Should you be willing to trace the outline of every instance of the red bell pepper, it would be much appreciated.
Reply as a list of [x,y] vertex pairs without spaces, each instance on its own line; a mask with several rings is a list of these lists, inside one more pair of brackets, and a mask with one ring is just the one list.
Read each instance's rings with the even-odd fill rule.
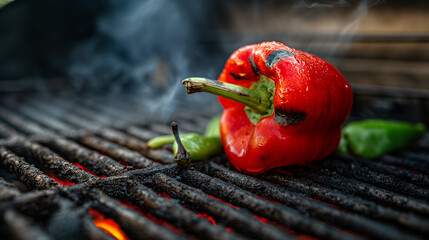
[[279,42],[264,42],[259,44],[242,47],[232,54],[218,80],[222,83],[210,82],[209,80],[193,78],[184,80],[189,93],[203,91],[217,94],[220,102],[224,109],[220,122],[221,139],[228,159],[235,167],[241,171],[252,174],[259,174],[273,168],[296,164],[303,165],[325,157],[332,153],[338,146],[341,135],[341,127],[349,115],[352,107],[353,93],[350,85],[338,70],[326,61],[313,55],[290,48]]

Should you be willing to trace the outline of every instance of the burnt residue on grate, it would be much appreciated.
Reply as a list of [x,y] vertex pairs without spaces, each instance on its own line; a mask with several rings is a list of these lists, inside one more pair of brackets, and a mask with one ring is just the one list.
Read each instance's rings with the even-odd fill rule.
[[[290,176],[278,173],[273,173],[269,175],[264,175],[263,179],[277,183],[296,191],[303,192],[311,196],[328,202],[333,201],[334,204],[345,204],[349,201],[337,201],[345,197],[338,198],[338,195],[344,195],[348,198],[353,199],[354,196],[358,196],[364,199],[370,200],[386,206],[402,210],[411,211],[417,214],[421,214],[429,216],[429,204],[425,201],[396,193],[367,183],[364,183],[352,178],[347,178],[335,172],[332,172],[326,169],[319,169],[300,167],[291,167],[287,168],[294,174]],[[360,202],[358,200],[354,202]],[[322,185],[327,187],[322,187]],[[340,191],[333,190],[335,189]]]
[[96,151],[91,150],[80,145],[70,140],[58,137],[56,138],[41,138],[36,141],[41,144],[48,147],[57,153],[65,159],[69,160],[69,161],[78,163],[86,167],[95,173],[100,176],[111,176],[120,174],[131,170],[107,156],[103,155]]
[[[371,160],[335,154],[310,166],[300,166],[288,167],[268,172],[260,176],[251,176],[236,172],[223,156],[204,162],[192,164],[191,168],[183,169],[174,164],[172,154],[167,148],[155,150],[147,149],[147,140],[171,132],[166,122],[141,122],[134,125],[126,124],[144,113],[143,109],[127,115],[127,107],[132,100],[114,102],[115,108],[106,108],[103,98],[84,98],[73,101],[51,101],[48,96],[32,101],[7,101],[0,109],[0,238],[8,239],[63,238],[65,233],[74,238],[93,239],[113,239],[106,232],[95,226],[90,209],[96,210],[119,225],[126,235],[132,239],[146,238],[157,239],[261,239],[289,239],[298,238],[343,239],[426,239],[429,234],[429,173],[429,144],[420,144],[410,149]],[[201,132],[209,119],[184,112],[177,115],[185,130]],[[54,181],[51,177],[67,180],[75,185]]]
[[0,119],[6,122],[10,125],[15,129],[25,135],[54,135],[54,132],[51,131],[42,127],[38,124],[34,122],[24,118],[16,113],[4,107],[0,106]]
[[[181,175],[184,180],[195,186],[197,186],[209,194],[213,195],[242,208],[246,208],[256,214],[268,219],[289,227],[298,232],[305,232],[307,234],[322,238],[333,239],[347,239],[349,237],[342,234],[325,224],[316,220],[311,220],[292,209],[272,202],[268,202],[263,199],[259,198],[254,195],[235,186],[224,182],[220,180],[195,171],[186,171]],[[199,185],[195,180],[198,178],[202,179]]]
[[215,218],[216,222],[224,223],[226,225],[232,227],[249,236],[250,237],[257,235],[264,239],[292,239],[292,236],[272,226],[266,225],[253,218],[251,213],[250,213],[245,210],[238,210],[230,206],[224,204],[208,196],[202,191],[182,183],[164,174],[154,174],[153,181],[157,183],[150,186],[161,191],[168,193],[169,195],[184,201],[188,207],[203,213],[206,213]]
[[160,165],[160,163],[155,162],[143,156],[138,153],[116,144],[95,136],[84,136],[76,139],[81,144],[90,148],[106,154],[116,160],[130,165],[136,168],[145,168]]
[[0,160],[3,165],[9,168],[10,171],[15,173],[23,183],[27,184],[26,185],[35,189],[44,189],[49,188],[56,185],[55,181],[45,174],[40,170],[27,162],[22,158],[18,156],[12,152],[0,146]]
[[162,197],[153,190],[149,188],[130,180],[118,177],[115,179],[104,179],[100,181],[97,187],[110,196],[131,202],[134,205],[140,207],[145,211],[147,211],[157,218],[167,221],[180,228],[185,230],[189,234],[194,234],[199,237],[205,239],[242,239],[237,235],[233,235],[225,231],[225,229],[214,225],[208,221],[199,217],[198,215],[185,208],[175,200]]
[[[382,173],[383,168],[379,172],[373,170],[371,167],[360,161],[354,158],[336,157],[331,157],[320,162],[320,167],[334,171],[346,177],[352,177],[363,182],[369,183],[378,186],[382,187],[388,190],[422,199],[429,199],[429,191],[407,181],[404,181],[396,177],[391,175],[387,175]],[[386,166],[384,170],[387,168]]]
[[[17,197],[8,207],[0,209],[5,211],[2,219],[12,239],[18,239],[32,237],[35,239],[46,236],[53,239],[85,239],[85,234],[83,231],[82,219],[86,213],[84,208],[79,208],[71,201],[61,196],[58,191],[51,190],[34,193],[28,193]],[[25,233],[28,228],[29,233]],[[25,227],[20,229],[20,227]]]
[[148,148],[146,141],[144,141],[116,130],[108,128],[104,128],[99,131],[97,131],[97,135],[112,142],[129,149],[138,152],[144,156],[152,159],[163,164],[171,164],[175,162],[172,154],[162,154],[163,152],[161,151],[149,149]]
[[21,194],[21,193],[18,188],[14,185],[6,181],[1,177],[0,178],[0,202],[3,202],[11,200],[15,198]]
[[91,207],[99,211],[107,217],[114,219],[127,234],[130,239],[186,239],[184,235],[180,233],[174,232],[164,226],[154,222],[133,209],[126,206],[119,201],[106,195],[99,191],[92,191],[89,195],[92,201]]
[[61,178],[73,183],[80,183],[85,182],[89,180],[94,179],[94,176],[82,170],[78,167],[60,157],[60,156],[53,152],[49,149],[38,144],[30,141],[20,139],[16,139],[6,146],[6,147],[11,150],[18,155],[23,157],[31,161],[42,168],[53,173]]
[[5,139],[10,138],[15,136],[19,136],[19,133],[15,130],[12,128],[1,122],[0,123],[0,139],[3,138]]
[[[386,237],[387,235],[394,236],[399,233],[390,226],[386,226],[382,223],[388,222],[408,227],[423,234],[428,234],[429,221],[414,215],[379,206],[371,202],[342,194],[335,191],[323,192],[319,195],[310,195],[318,199],[322,196],[324,201],[331,202],[337,206],[333,207],[324,203],[316,201],[303,194],[291,191],[291,188],[286,189],[247,175],[241,174],[230,170],[212,162],[209,167],[205,167],[204,171],[214,176],[257,194],[265,198],[283,203],[298,210],[304,214],[310,215],[338,226],[356,232],[364,231],[369,235],[379,238]],[[349,212],[341,211],[340,207],[349,211],[361,214],[369,218],[364,218],[357,214],[352,214]],[[371,220],[370,218],[375,218],[384,222],[381,223]],[[295,184],[299,187],[299,182]]]

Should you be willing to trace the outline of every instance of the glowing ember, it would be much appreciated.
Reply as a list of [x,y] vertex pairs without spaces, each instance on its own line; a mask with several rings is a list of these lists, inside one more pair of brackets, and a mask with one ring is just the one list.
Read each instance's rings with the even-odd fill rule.
[[[278,224],[274,221],[269,220],[264,217],[255,215],[253,217],[257,219],[262,222],[262,223],[267,224],[277,225]],[[289,229],[288,231],[290,231]]]
[[172,199],[172,198],[169,194],[161,192],[157,192],[158,194],[164,198],[171,199]]
[[46,174],[57,183],[61,185],[67,186],[70,185],[75,185],[75,183],[72,183],[66,180],[60,179],[55,176],[52,172],[47,172]]
[[106,217],[98,211],[94,209],[89,209],[89,213],[92,215],[94,223],[98,228],[102,229],[107,233],[119,240],[129,240],[128,236],[121,230],[119,225],[111,219],[104,218]]
[[97,177],[104,178],[107,176],[103,175],[100,176],[96,174],[90,170],[86,167],[78,163],[73,163],[74,165],[80,168],[84,171],[89,173]]
[[204,218],[211,222],[215,227],[216,225],[216,223],[212,216],[210,216],[205,213],[204,214],[198,213],[197,215],[200,217]]

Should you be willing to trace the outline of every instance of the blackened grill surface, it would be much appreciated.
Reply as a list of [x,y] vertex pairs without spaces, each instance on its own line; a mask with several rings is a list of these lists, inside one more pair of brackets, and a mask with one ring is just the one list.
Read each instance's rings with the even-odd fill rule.
[[113,239],[111,235],[95,226],[89,210],[93,209],[114,220],[130,239],[363,239],[427,239],[429,235],[429,159],[429,139],[428,135],[413,148],[372,160],[342,155],[337,153],[309,167],[299,166],[287,167],[258,176],[251,176],[236,172],[223,155],[205,162],[195,163],[185,170],[177,166],[169,149],[147,149],[147,142],[150,138],[169,133],[169,121],[173,120],[178,122],[183,132],[202,131],[210,116],[183,111],[174,114],[166,121],[142,118],[147,114],[142,106],[132,98],[121,98],[111,106],[103,105],[104,98],[91,97],[67,99],[62,98],[54,100],[50,97],[26,97],[20,98],[4,98],[0,103],[0,239]]

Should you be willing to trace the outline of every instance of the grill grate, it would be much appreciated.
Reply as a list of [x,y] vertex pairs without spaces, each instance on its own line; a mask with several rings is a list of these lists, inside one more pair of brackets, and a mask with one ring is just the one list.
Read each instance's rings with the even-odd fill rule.
[[[80,99],[52,99],[46,96],[34,98],[6,98],[0,108],[0,239],[113,239],[110,235],[95,226],[91,211],[97,211],[116,222],[130,239],[296,239],[427,239],[429,235],[429,159],[429,141],[427,136],[417,146],[403,152],[387,155],[376,161],[336,154],[307,167],[296,166],[284,168],[255,177],[242,174],[233,169],[223,156],[182,169],[175,165],[172,154],[167,149],[151,150],[146,148],[147,139],[170,132],[169,127],[162,122],[140,118],[147,115],[144,107],[131,97],[114,102],[114,107],[103,105],[103,98],[87,97]],[[173,115],[171,119],[178,120],[184,131],[201,131],[208,120],[208,116],[194,117],[186,112]]]

